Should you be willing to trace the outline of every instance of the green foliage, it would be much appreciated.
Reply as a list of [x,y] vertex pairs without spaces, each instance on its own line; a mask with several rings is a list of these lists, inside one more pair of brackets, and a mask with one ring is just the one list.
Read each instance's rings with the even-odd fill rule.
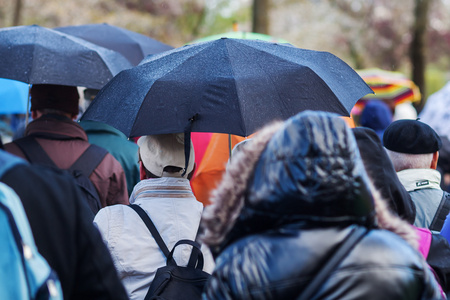
[[436,92],[442,88],[446,83],[447,81],[445,72],[433,66],[426,69],[425,78],[427,90],[427,94],[428,96]]
[[237,22],[239,30],[244,30],[243,26],[244,27],[251,22],[251,7],[249,6],[242,7],[236,11],[235,11],[230,14],[226,14],[222,12],[227,8],[227,1],[219,1],[216,6],[208,8],[206,14],[204,23],[201,29],[198,33],[197,36],[193,36],[193,39],[197,39],[203,37],[215,34],[218,34],[231,31],[233,30],[233,23]]

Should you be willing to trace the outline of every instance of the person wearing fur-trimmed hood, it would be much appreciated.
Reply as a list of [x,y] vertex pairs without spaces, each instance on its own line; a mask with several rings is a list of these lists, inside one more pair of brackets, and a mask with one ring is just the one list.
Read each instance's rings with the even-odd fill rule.
[[275,123],[264,128],[234,156],[222,181],[212,195],[211,205],[206,207],[202,220],[204,231],[202,239],[210,248],[216,258],[216,267],[204,291],[203,299],[296,299],[305,289],[328,257],[332,256],[352,230],[363,227],[369,230],[334,271],[330,273],[315,294],[313,299],[442,299],[438,284],[417,249],[416,234],[409,224],[390,213],[386,204],[375,190],[364,169],[353,134],[342,119],[329,113],[307,111],[299,114],[284,123]]

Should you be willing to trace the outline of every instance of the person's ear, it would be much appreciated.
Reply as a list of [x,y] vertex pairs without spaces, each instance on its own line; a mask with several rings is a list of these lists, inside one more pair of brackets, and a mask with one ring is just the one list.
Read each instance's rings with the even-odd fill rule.
[[433,155],[430,167],[431,169],[435,169],[437,168],[437,164],[439,156],[439,152],[437,150],[434,154],[433,152]]
[[140,180],[148,179],[147,178],[147,174],[146,176],[145,168],[142,162],[143,161],[139,161],[140,176]]

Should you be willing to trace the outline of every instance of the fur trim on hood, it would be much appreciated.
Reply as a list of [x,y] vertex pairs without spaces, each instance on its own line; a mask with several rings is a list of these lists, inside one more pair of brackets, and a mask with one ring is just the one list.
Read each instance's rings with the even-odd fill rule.
[[241,211],[244,204],[244,198],[247,187],[248,181],[253,172],[255,165],[268,142],[276,131],[282,126],[283,122],[275,122],[266,126],[253,137],[252,140],[244,144],[240,150],[232,159],[219,185],[213,192],[210,200],[211,204],[204,209],[201,226],[205,229],[201,238],[203,242],[211,246],[217,246],[221,244],[227,234],[234,225]]
[[[241,147],[243,148],[233,157],[222,180],[217,189],[213,191],[211,200],[212,204],[206,207],[202,219],[202,226],[204,230],[201,240],[211,248],[212,252],[219,253],[222,247],[231,242],[233,238],[230,238],[231,232],[237,230],[241,236],[252,234],[251,231],[245,232],[244,228],[235,228],[239,223],[237,222],[248,209],[248,206],[255,205],[247,197],[249,181],[252,177],[254,173],[255,167],[267,145],[274,135],[285,123],[277,122],[264,128],[250,141]],[[417,247],[417,237],[413,227],[391,213],[388,209],[386,203],[375,189],[371,181],[366,175],[362,174],[367,177],[365,183],[367,192],[374,198],[374,208],[376,215],[376,220],[379,228],[391,231],[399,235],[414,247]],[[366,226],[373,226],[374,222],[372,217],[372,222]],[[331,223],[322,226],[336,226]],[[359,154],[355,156],[355,159],[360,159]],[[350,135],[353,140],[353,134],[349,131]],[[353,151],[358,151],[356,145]],[[259,201],[265,202],[263,198]],[[314,223],[309,223],[315,226]]]

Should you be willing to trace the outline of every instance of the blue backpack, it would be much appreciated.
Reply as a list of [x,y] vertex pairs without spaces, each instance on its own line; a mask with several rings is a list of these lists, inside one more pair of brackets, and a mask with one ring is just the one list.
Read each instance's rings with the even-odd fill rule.
[[[36,247],[30,226],[22,204],[16,193],[6,185],[0,182],[0,283],[0,299],[13,299],[17,300],[28,299],[47,299],[56,300],[63,299],[60,283],[55,272],[51,268],[46,261],[39,253]],[[0,160],[0,169],[4,169],[11,166],[12,161],[2,165]]]

